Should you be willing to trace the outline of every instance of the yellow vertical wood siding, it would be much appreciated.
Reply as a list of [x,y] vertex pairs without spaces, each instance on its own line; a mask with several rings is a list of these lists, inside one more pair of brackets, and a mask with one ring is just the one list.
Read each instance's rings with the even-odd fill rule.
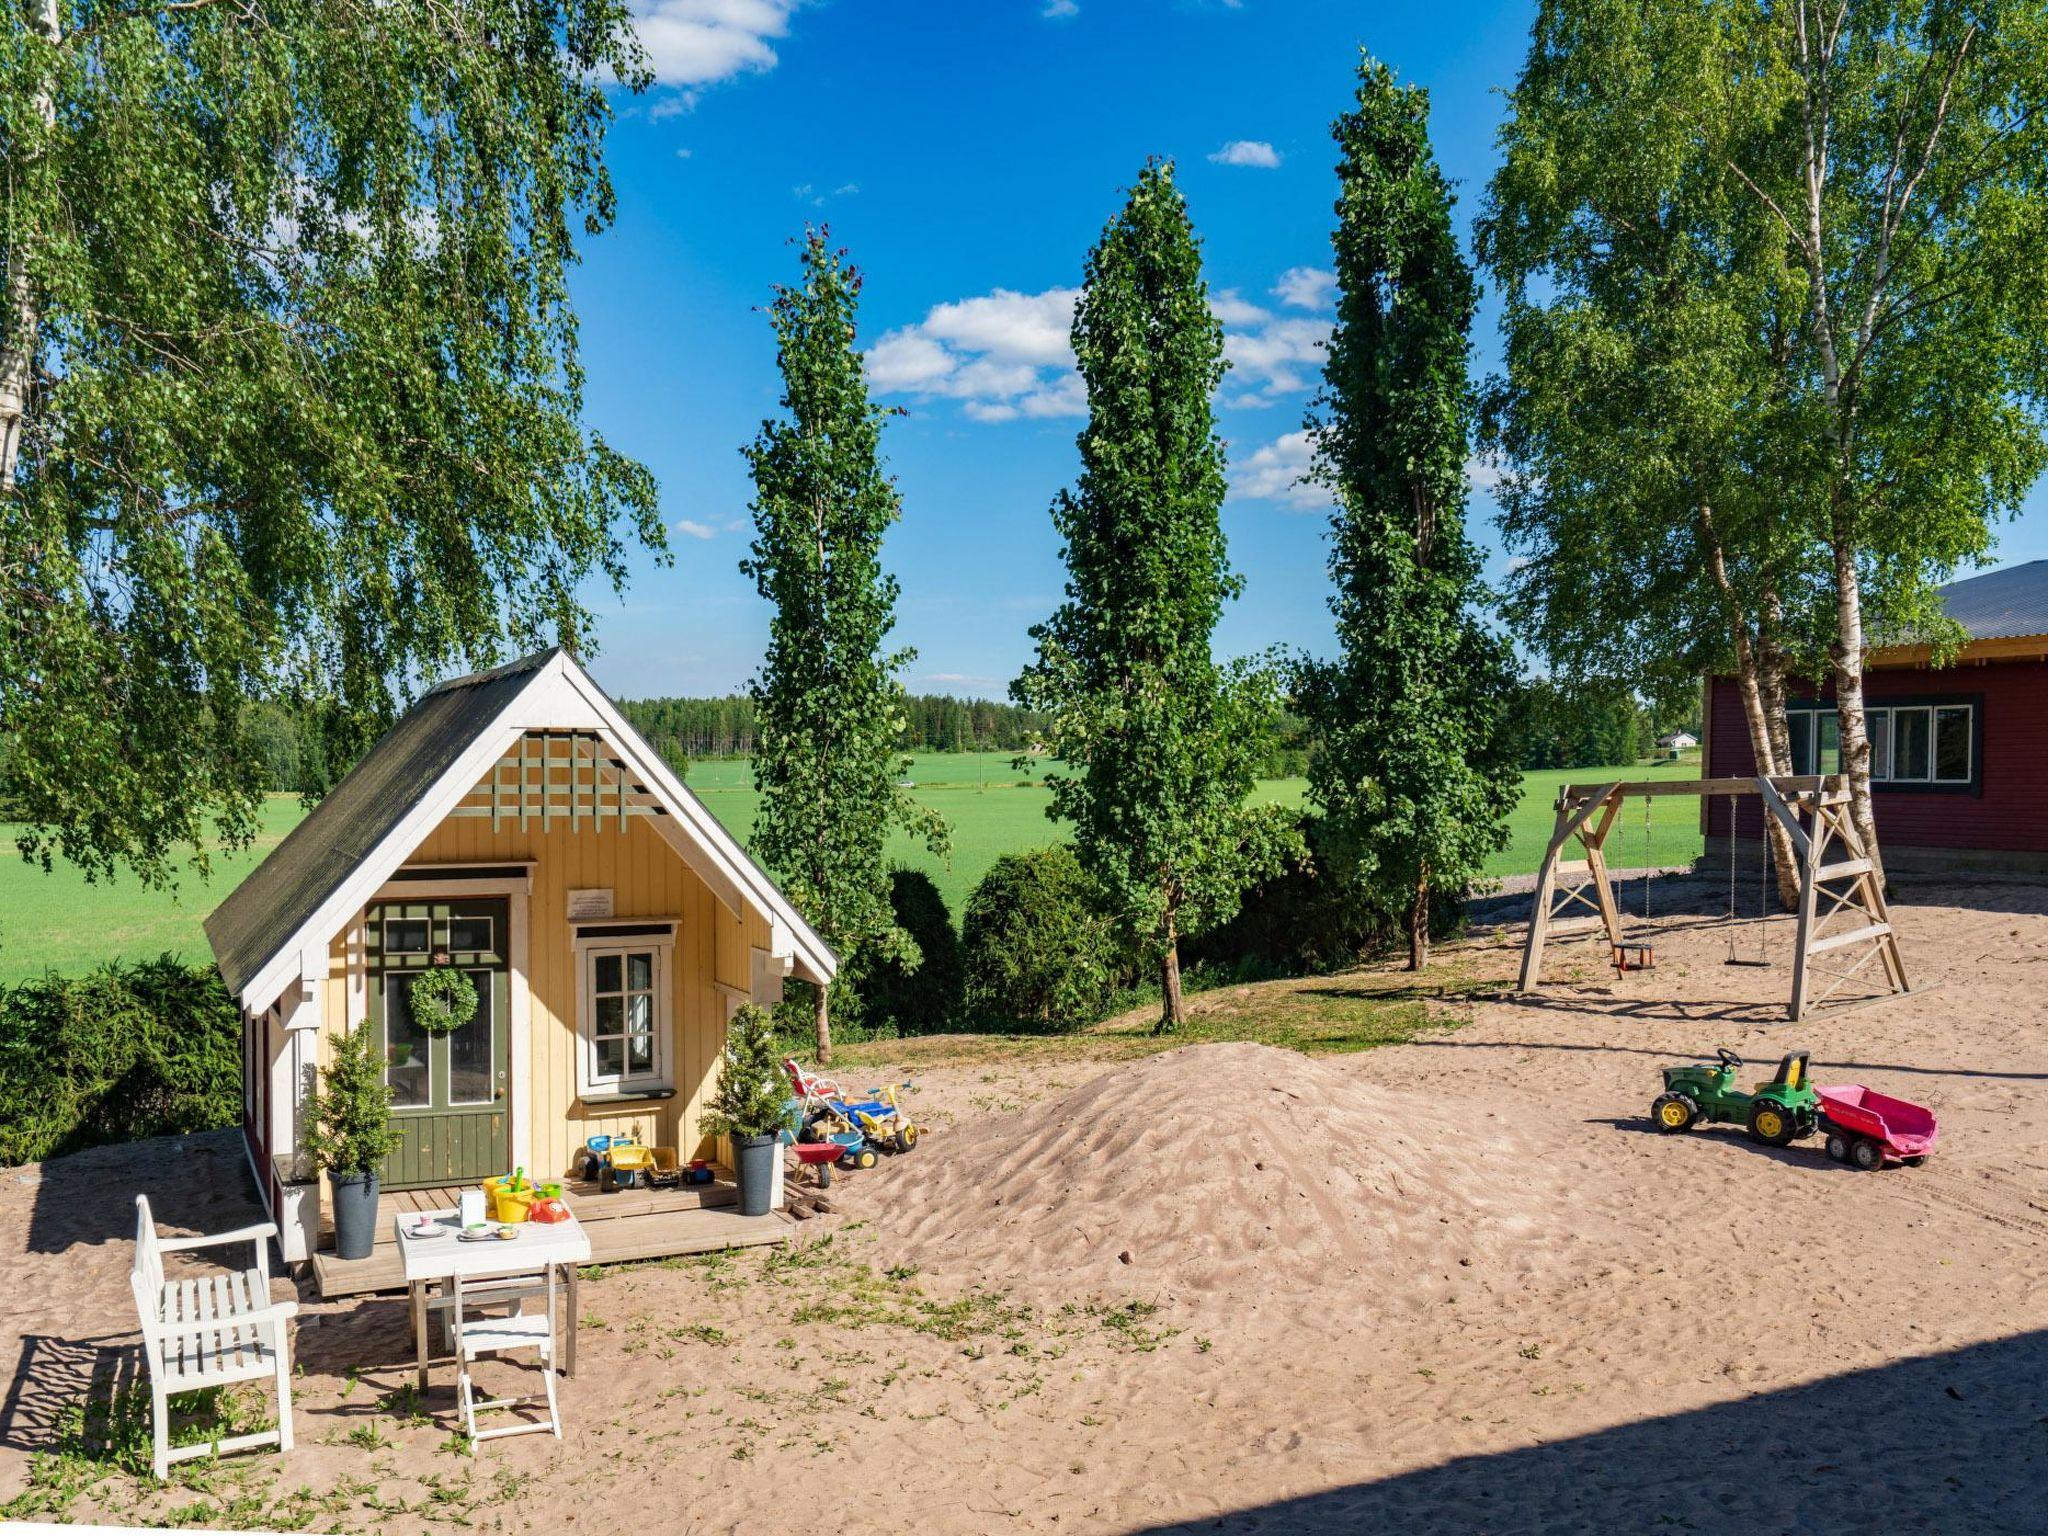
[[[406,866],[534,862],[525,964],[529,1002],[529,1141],[543,1178],[569,1173],[575,1152],[589,1135],[631,1133],[652,1144],[677,1146],[684,1157],[718,1157],[719,1144],[700,1130],[704,1103],[724,1039],[726,1004],[715,983],[746,990],[751,985],[752,947],[770,944],[767,924],[751,912],[744,920],[731,914],[644,817],[635,816],[623,830],[614,819],[594,826],[587,815],[576,829],[560,814],[551,827],[506,825],[495,831],[486,817],[451,817],[438,826],[406,860]],[[584,1103],[577,1092],[580,982],[567,910],[568,890],[611,888],[615,919],[678,919],[671,965],[674,1099],[614,1105]],[[334,973],[327,984],[323,1036],[346,1027],[350,957],[345,931],[330,946]]]

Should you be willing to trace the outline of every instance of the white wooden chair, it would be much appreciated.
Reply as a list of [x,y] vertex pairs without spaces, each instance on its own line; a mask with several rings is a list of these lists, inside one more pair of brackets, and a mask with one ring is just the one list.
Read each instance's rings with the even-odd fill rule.
[[[293,1449],[290,1386],[289,1320],[297,1313],[297,1302],[270,1302],[267,1241],[276,1235],[275,1225],[266,1222],[217,1235],[167,1239],[157,1236],[147,1197],[138,1195],[135,1255],[131,1279],[143,1339],[151,1390],[154,1474],[162,1481],[171,1462],[274,1443],[284,1453]],[[169,1446],[169,1395],[258,1379],[274,1377],[278,1405],[277,1428],[174,1449]],[[254,1263],[246,1269],[166,1280],[162,1255],[243,1242],[252,1244]]]
[[[557,1288],[556,1268],[550,1265],[545,1273],[544,1312],[528,1313],[523,1310],[523,1297],[539,1293],[538,1277],[513,1276],[479,1281],[454,1276],[451,1315],[458,1371],[458,1393],[465,1431],[473,1442],[546,1430],[560,1440],[562,1431],[555,1381],[555,1347]],[[472,1365],[480,1358],[532,1350],[537,1355],[545,1393],[495,1399],[478,1399],[472,1377]],[[476,1422],[479,1411],[510,1410],[544,1399],[547,1411],[546,1421],[525,1420],[490,1430],[480,1430]],[[511,1311],[497,1315],[472,1315],[470,1307],[494,1307],[511,1300]]]

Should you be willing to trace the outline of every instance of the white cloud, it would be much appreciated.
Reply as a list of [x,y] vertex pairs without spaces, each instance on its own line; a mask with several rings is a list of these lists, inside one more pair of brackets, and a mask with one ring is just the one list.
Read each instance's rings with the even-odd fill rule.
[[771,71],[779,61],[772,42],[788,36],[789,17],[801,0],[630,0],[635,25],[657,83],[696,89],[745,73]]
[[988,676],[950,672],[933,672],[919,675],[919,681],[949,687],[998,688],[1003,686],[1002,680]]
[[871,384],[881,392],[959,400],[964,415],[983,423],[1084,415],[1085,401],[1068,338],[1078,289],[1052,288],[1033,295],[1000,288],[988,294],[934,306],[920,323],[886,332],[867,352],[866,365]]
[[671,531],[695,539],[711,541],[722,533],[735,533],[749,528],[749,521],[742,518],[730,519],[719,525],[714,525],[688,518],[675,519],[669,526]]
[[1232,490],[1236,495],[1275,502],[1290,509],[1308,511],[1325,509],[1332,504],[1326,487],[1304,479],[1313,462],[1314,445],[1310,432],[1303,430],[1287,434],[1261,447],[1233,467],[1231,476]]
[[1213,163],[1230,166],[1274,169],[1280,166],[1282,158],[1271,143],[1265,141],[1235,140],[1228,142],[1206,157]]
[[1273,295],[1288,306],[1312,310],[1327,308],[1337,288],[1335,274],[1327,270],[1299,265],[1282,273],[1272,290]]
[[1272,318],[1269,311],[1244,299],[1237,288],[1227,288],[1211,294],[1210,307],[1219,322],[1226,326],[1245,326],[1262,324]]
[[1503,468],[1497,460],[1475,454],[1468,458],[1465,468],[1466,479],[1474,489],[1488,496],[1496,495],[1503,480]]
[[[1084,416],[1085,395],[1069,343],[1078,288],[1051,288],[1035,294],[1000,288],[983,295],[933,306],[921,322],[887,331],[867,350],[866,368],[871,385],[881,393],[957,401],[967,419],[987,422]],[[1331,324],[1325,317],[1278,313],[1246,299],[1238,289],[1228,287],[1211,294],[1211,310],[1225,327],[1225,348],[1232,365],[1223,406],[1258,409],[1310,388],[1321,369]],[[1293,304],[1314,290],[1310,270],[1298,267],[1283,275],[1275,290]]]
[[1245,329],[1225,331],[1225,348],[1232,365],[1229,380],[1238,390],[1224,402],[1235,407],[1260,407],[1274,404],[1280,397],[1308,389],[1321,366],[1332,326],[1322,318],[1270,317]]
[[1069,19],[1079,15],[1081,9],[1076,0],[1048,0],[1041,12],[1042,18],[1058,20]]

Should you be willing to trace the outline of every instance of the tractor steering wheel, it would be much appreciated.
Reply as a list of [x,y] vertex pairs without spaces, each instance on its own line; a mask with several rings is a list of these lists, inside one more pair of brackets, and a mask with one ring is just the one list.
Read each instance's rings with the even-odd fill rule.
[[1720,1063],[1727,1068],[1740,1070],[1744,1064],[1742,1058],[1727,1048],[1717,1048],[1717,1056]]

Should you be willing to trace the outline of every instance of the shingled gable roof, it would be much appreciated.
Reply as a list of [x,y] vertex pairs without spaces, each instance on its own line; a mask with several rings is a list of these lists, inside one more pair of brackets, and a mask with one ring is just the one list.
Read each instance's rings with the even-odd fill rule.
[[1963,627],[1972,640],[2009,639],[2048,635],[2048,559],[2036,560],[1956,581],[1939,589],[1947,615]]
[[[465,795],[524,729],[590,725],[604,732],[667,815],[662,835],[684,840],[693,864],[730,905],[736,896],[766,915],[802,975],[829,982],[838,960],[765,874],[648,745],[571,655],[556,647],[481,673],[446,681],[426,693],[204,921],[222,977],[247,1008],[266,1008],[297,974],[296,956],[309,946],[324,948],[346,917],[399,867],[424,835]],[[424,810],[432,818],[410,835],[402,835]]]

